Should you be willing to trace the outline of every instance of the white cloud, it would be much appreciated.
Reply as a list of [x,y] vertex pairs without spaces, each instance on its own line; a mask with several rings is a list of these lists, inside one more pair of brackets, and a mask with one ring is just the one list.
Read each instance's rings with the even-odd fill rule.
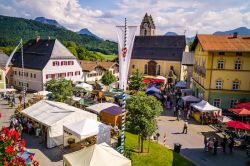
[[[116,8],[111,9],[108,11],[103,11],[100,9],[94,9],[80,4],[79,0],[2,0],[0,6],[0,14],[12,16],[23,17],[33,19],[36,17],[41,16],[57,20],[61,24],[67,28],[76,31],[80,30],[82,28],[87,28],[94,33],[104,38],[116,39],[115,26],[123,21],[124,17],[128,18],[129,24],[134,24],[139,26],[144,14],[147,12],[153,16],[157,29],[157,34],[160,35],[169,31],[173,31],[183,35],[184,30],[187,30],[187,35],[190,36],[194,35],[197,31],[200,33],[212,33],[219,30],[226,30],[242,26],[250,26],[250,3],[246,0],[225,0],[221,1],[215,0],[164,0],[124,0],[116,1]],[[101,3],[98,0],[97,3]]]

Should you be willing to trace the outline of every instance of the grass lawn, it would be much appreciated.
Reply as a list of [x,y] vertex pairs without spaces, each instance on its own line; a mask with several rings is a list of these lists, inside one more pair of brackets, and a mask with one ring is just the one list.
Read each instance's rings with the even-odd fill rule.
[[190,161],[184,158],[180,155],[172,151],[161,145],[154,142],[150,142],[150,146],[149,153],[147,153],[148,144],[148,140],[144,142],[144,153],[138,153],[136,152],[137,146],[138,136],[127,132],[126,133],[126,138],[125,147],[127,155],[131,160],[133,166],[194,166],[194,164]]
[[102,53],[98,52],[95,53],[102,56],[103,56],[105,60],[108,60],[111,61],[113,60],[118,56],[114,54],[108,55],[106,55]]

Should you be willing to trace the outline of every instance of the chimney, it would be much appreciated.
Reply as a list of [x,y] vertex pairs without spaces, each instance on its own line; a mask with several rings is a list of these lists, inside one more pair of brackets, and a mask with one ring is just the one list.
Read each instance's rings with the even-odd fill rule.
[[37,44],[40,39],[40,36],[37,36],[36,38],[36,42]]
[[237,38],[238,33],[236,32],[233,33],[233,38]]

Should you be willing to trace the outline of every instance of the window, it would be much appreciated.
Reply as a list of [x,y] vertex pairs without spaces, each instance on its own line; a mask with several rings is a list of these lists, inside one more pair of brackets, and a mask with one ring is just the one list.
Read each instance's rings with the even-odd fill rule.
[[36,74],[34,74],[33,77],[36,78]]
[[219,52],[219,55],[225,55],[225,52]]
[[220,69],[224,69],[224,60],[218,60],[218,64],[217,68]]
[[19,72],[19,77],[21,74],[19,70]]
[[232,89],[235,90],[239,90],[239,81],[235,80],[237,81],[233,81],[233,84]]
[[221,80],[217,80],[216,83],[216,89],[222,89],[222,81]]
[[241,68],[241,62],[242,61],[238,60],[236,61],[235,62],[235,70],[240,70]]
[[17,75],[17,71],[14,71],[14,74]]
[[49,78],[49,74],[47,74],[46,77],[47,80]]
[[242,56],[242,52],[236,52],[236,56]]
[[74,65],[74,61],[68,61],[68,65]]
[[67,76],[73,76],[75,74],[73,72],[69,72],[68,71]]
[[240,100],[235,99],[233,100],[231,100],[230,107],[230,108],[234,108],[237,103],[238,105],[239,101]]
[[53,66],[60,66],[60,65],[59,61],[54,61],[53,64]]
[[157,65],[156,75],[160,75],[160,65]]
[[214,99],[213,104],[215,107],[220,107],[221,103],[221,100],[219,99]]
[[132,65],[132,69],[136,68],[135,67],[135,65]]
[[146,63],[144,66],[144,74],[147,74],[148,72],[148,65]]
[[75,74],[76,75],[80,75],[80,71],[76,71]]
[[30,75],[31,79],[33,76],[33,74],[31,72]]

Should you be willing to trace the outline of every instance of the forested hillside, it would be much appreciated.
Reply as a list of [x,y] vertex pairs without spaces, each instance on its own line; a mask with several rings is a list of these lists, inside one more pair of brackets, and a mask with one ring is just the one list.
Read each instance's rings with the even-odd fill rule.
[[18,44],[21,37],[25,43],[27,41],[30,39],[33,39],[39,36],[42,38],[48,38],[49,35],[52,38],[56,38],[65,44],[69,41],[75,42],[79,47],[83,47],[88,50],[96,52],[100,52],[104,54],[112,54],[117,53],[117,43],[106,40],[107,41],[97,39],[93,37],[85,35],[81,35],[71,31],[63,28],[59,28],[55,26],[41,23],[33,20],[29,20],[21,18],[10,17],[6,16],[0,16],[0,47],[10,46],[14,46]]

